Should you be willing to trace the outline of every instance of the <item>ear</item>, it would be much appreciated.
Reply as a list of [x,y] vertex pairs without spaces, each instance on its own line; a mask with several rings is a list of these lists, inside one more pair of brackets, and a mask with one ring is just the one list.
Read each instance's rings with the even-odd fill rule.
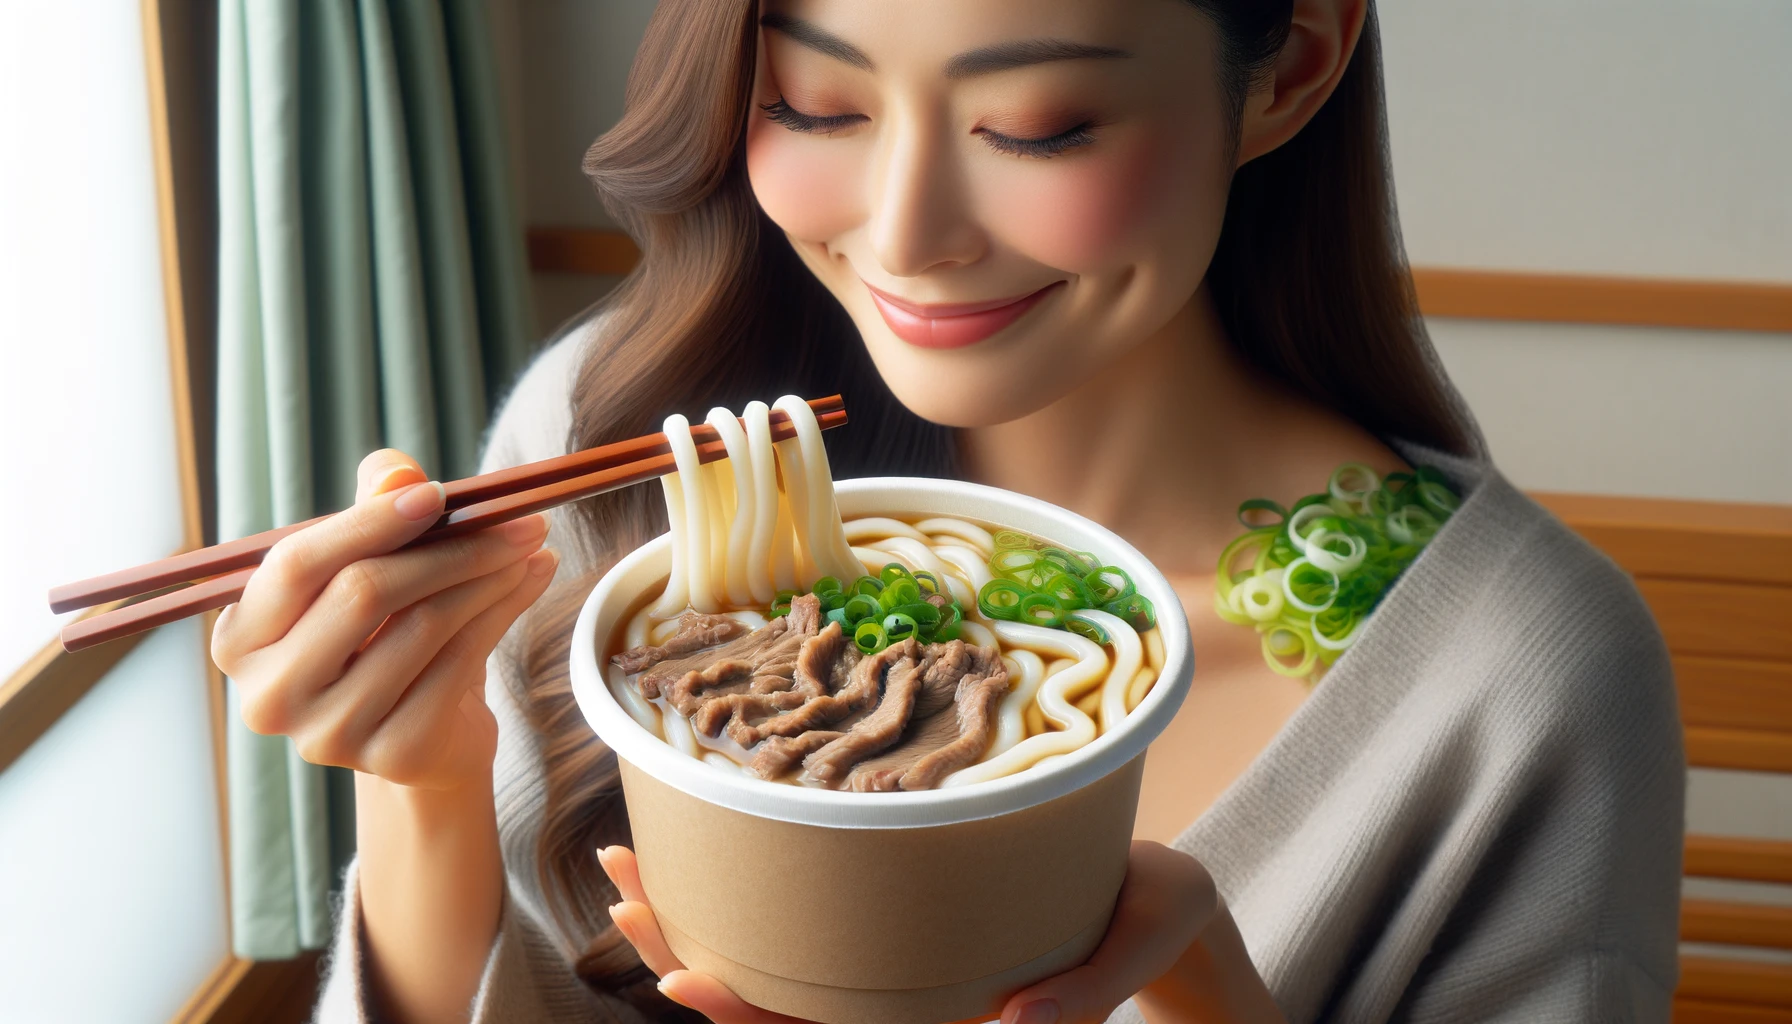
[[1269,73],[1253,84],[1243,111],[1237,162],[1240,166],[1281,146],[1305,126],[1331,95],[1348,66],[1366,19],[1367,0],[1295,0],[1288,37]]

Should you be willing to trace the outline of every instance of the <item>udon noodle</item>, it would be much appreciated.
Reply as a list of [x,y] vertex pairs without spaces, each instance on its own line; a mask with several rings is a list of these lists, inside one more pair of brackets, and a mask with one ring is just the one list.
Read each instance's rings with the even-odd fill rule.
[[[739,417],[718,407],[705,420],[721,436],[728,458],[702,465],[686,418],[674,414],[663,424],[678,471],[662,479],[670,525],[671,568],[663,590],[636,611],[612,641],[607,680],[616,699],[641,725],[678,749],[722,769],[801,784],[883,789],[958,786],[1015,774],[1073,753],[1119,723],[1146,695],[1164,664],[1160,631],[1097,607],[1072,607],[1055,626],[1000,618],[1006,612],[978,600],[991,592],[998,538],[1018,535],[963,518],[887,515],[841,520],[819,426],[807,402],[788,395],[774,404],[795,425],[795,437],[774,443],[766,404],[751,402]],[[838,609],[819,619],[821,587],[860,581],[867,594],[879,577],[938,583],[932,606],[945,610],[956,638],[922,645],[919,631],[901,642],[860,626],[859,647],[828,623],[850,624]],[[840,652],[831,677],[814,647],[831,642]],[[822,723],[801,733],[780,726],[803,715]],[[876,726],[883,736],[841,753]],[[850,712],[840,711],[854,691],[860,696]],[[930,699],[929,681],[942,684]],[[905,667],[907,688],[896,682]]]

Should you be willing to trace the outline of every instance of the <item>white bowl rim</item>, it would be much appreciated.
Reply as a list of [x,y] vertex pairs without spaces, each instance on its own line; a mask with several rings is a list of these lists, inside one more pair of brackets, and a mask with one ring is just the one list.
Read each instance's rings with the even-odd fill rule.
[[[1164,669],[1148,695],[1118,728],[1050,764],[997,779],[948,789],[870,794],[771,783],[721,770],[679,751],[642,726],[613,698],[599,664],[596,630],[598,610],[622,578],[643,561],[668,554],[670,537],[664,534],[624,557],[601,579],[584,601],[571,638],[571,685],[586,722],[618,756],[667,785],[705,801],[763,818],[824,827],[849,828],[908,828],[937,826],[998,816],[1041,804],[1087,785],[1139,757],[1168,724],[1187,694],[1193,674],[1193,653],[1186,615],[1169,582],[1129,543],[1096,522],[1036,498],[980,484],[932,478],[870,477],[835,481],[843,515],[893,514],[970,515],[1063,542],[1084,533],[1095,543],[1075,542],[1078,549],[1099,552],[1106,563],[1123,567],[1154,606],[1165,649]],[[1004,521],[1004,511],[1048,525],[1036,528]],[[986,505],[986,512],[944,511],[936,505]],[[875,498],[875,510],[857,511],[860,501]]]

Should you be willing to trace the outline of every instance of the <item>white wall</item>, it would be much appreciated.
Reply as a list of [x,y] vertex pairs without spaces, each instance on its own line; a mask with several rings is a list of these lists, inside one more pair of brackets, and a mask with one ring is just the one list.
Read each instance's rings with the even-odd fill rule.
[[[1694,7],[1665,0],[1563,3],[1558,0],[1381,0],[1380,9],[1399,205],[1408,250],[1414,264],[1620,275],[1792,282],[1792,48],[1792,6],[1778,0],[1706,0]],[[1792,502],[1792,336],[1436,319],[1431,326],[1440,354],[1482,422],[1497,460],[1519,485],[1539,489],[1760,502]]]

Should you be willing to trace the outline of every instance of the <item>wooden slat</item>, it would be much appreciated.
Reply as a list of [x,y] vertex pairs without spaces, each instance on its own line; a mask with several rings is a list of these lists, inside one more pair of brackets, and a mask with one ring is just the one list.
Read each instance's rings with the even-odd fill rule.
[[1721,959],[1707,956],[1682,956],[1680,960],[1680,982],[1676,995],[1691,1000],[1747,1003],[1792,1009],[1792,965]]
[[294,959],[283,961],[235,961],[237,968],[226,985],[216,988],[203,1016],[188,1018],[195,1024],[301,1024],[310,1019],[320,984],[319,952],[304,952]]
[[1525,321],[1585,323],[1777,332],[1792,331],[1792,285],[1780,283],[1634,278],[1553,273],[1531,273],[1415,266],[1412,272],[1420,306],[1426,316]]
[[1675,655],[1695,655],[1788,662],[1792,660],[1792,586],[1779,586],[1641,578],[1636,583],[1654,614],[1670,649]]
[[[21,755],[148,634],[133,635],[124,643],[101,646],[73,654],[64,651],[60,642],[54,639],[0,686],[0,772],[13,763]],[[113,606],[107,604],[92,611],[97,613]]]
[[1683,941],[1792,950],[1792,907],[1702,899],[1686,899],[1682,902],[1680,937]]
[[531,269],[540,272],[574,273],[596,275],[624,275],[630,272],[639,258],[639,250],[631,238],[620,231],[586,228],[547,226],[534,226],[527,230],[527,247]]
[[1634,576],[1792,585],[1792,506],[1581,495],[1542,492],[1531,495]]
[[1792,841],[1737,838],[1693,834],[1686,837],[1683,872],[1688,876],[1792,884]]
[[1684,999],[1676,997],[1673,1002],[1672,1017],[1673,1024],[1786,1024],[1792,1020],[1792,1012],[1780,1008]]
[[1792,773],[1792,735],[1760,731],[1690,727],[1685,729],[1685,750],[1689,766],[1752,771]]
[[1692,727],[1734,728],[1792,733],[1792,663],[1686,656],[1673,658],[1683,724]]

